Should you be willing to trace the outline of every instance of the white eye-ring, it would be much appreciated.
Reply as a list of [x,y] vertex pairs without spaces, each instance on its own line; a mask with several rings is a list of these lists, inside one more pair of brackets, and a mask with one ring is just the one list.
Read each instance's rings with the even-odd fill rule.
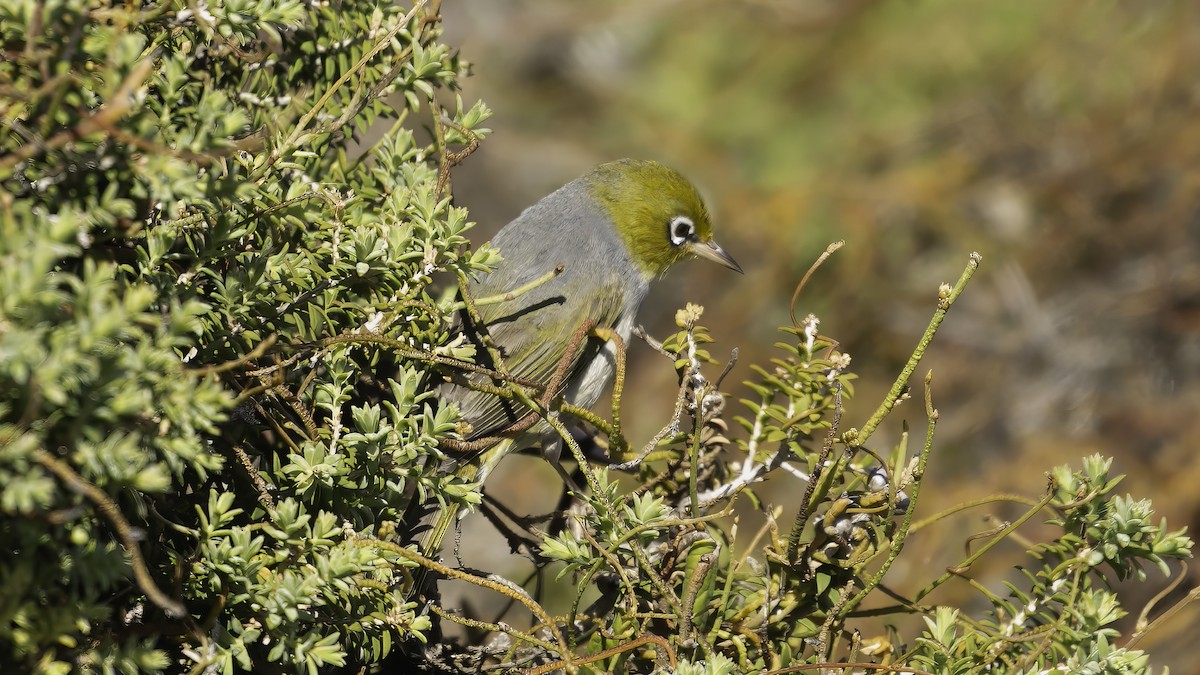
[[693,221],[689,218],[685,216],[676,216],[670,222],[668,228],[669,239],[672,245],[679,246],[690,240],[694,239],[695,235],[695,227]]

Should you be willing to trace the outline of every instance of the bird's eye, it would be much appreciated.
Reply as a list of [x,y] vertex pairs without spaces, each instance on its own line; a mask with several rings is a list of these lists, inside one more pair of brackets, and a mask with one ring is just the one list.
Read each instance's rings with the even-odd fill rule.
[[694,238],[695,234],[695,229],[693,221],[685,216],[676,216],[670,222],[668,228],[669,236],[671,244],[675,246],[679,246]]

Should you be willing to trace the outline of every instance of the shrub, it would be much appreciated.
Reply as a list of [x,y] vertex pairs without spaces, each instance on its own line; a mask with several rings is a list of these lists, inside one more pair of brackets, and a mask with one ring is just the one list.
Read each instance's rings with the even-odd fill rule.
[[[454,95],[467,66],[443,43],[436,1],[409,8],[372,3],[237,2],[105,6],[80,0],[14,0],[0,9],[0,396],[0,660],[17,670],[39,672],[355,672],[391,661],[449,671],[490,662],[511,669],[596,671],[755,672],[842,660],[905,663],[933,672],[964,672],[997,663],[1013,673],[1052,668],[1120,673],[1145,668],[1142,652],[1111,646],[1121,609],[1100,569],[1124,578],[1189,554],[1190,540],[1150,521],[1150,504],[1112,495],[1115,480],[1100,457],[1054,471],[1048,493],[994,543],[1047,508],[1061,533],[1031,547],[1034,564],[984,618],[919,604],[948,574],[892,610],[927,616],[926,632],[888,642],[856,638],[854,623],[911,532],[937,415],[926,393],[927,435],[919,453],[907,450],[907,434],[885,453],[867,448],[874,429],[903,397],[927,338],[866,428],[839,428],[853,386],[848,357],[819,334],[811,317],[787,329],[778,360],[755,370],[751,399],[734,412],[721,393],[698,306],[679,312],[678,332],[659,345],[681,377],[675,417],[642,448],[628,445],[614,419],[588,418],[624,475],[579,462],[587,487],[574,518],[517,540],[573,597],[568,616],[556,616],[518,587],[426,559],[408,544],[415,504],[455,509],[481,503],[480,488],[439,471],[457,427],[454,408],[436,405],[433,384],[475,356],[453,327],[456,299],[431,287],[436,275],[459,280],[502,264],[499,251],[469,245],[467,213],[450,204],[450,170],[480,143],[489,109]],[[458,614],[413,587],[428,570],[508,596],[532,617],[522,626]],[[804,478],[798,514],[759,504],[752,488],[770,473]],[[479,645],[421,645],[453,619],[493,638]],[[765,510],[769,524],[747,545],[735,539],[729,519],[735,508]],[[943,289],[927,339],[966,283],[975,259],[957,286]],[[610,591],[584,607],[585,591],[598,585]]]

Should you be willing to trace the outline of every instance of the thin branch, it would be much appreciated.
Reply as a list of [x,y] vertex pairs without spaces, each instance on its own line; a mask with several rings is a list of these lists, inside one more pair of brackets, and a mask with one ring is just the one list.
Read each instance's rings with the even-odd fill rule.
[[[258,170],[251,177],[257,180],[269,170],[308,133],[307,128],[315,116],[328,102],[338,90],[356,76],[368,63],[387,47],[391,46],[397,35],[407,28],[410,21],[426,4],[426,0],[418,0],[407,14],[399,19],[394,27],[379,37],[373,45],[363,54],[361,58],[340,76],[307,112],[303,114],[285,140],[272,150],[268,161],[264,162]],[[398,61],[407,61],[408,54],[411,50],[411,45],[394,58]]]
[[[918,602],[951,577],[964,572],[969,569],[974,563],[1015,530],[1029,520],[1052,502],[1055,496],[1055,492],[1052,485],[1047,491],[1043,499],[1019,518],[1010,524],[972,555],[950,569],[935,580],[917,592],[913,597],[913,602]],[[898,551],[894,551],[888,558],[893,559],[898,555]],[[882,570],[886,571],[887,563]],[[856,597],[856,601],[862,599]]]
[[1183,561],[1179,575],[1165,588],[1147,602],[1136,623],[1136,630],[1123,647],[1127,649],[1134,649],[1141,640],[1147,635],[1173,619],[1188,605],[1200,599],[1200,587],[1193,588],[1185,597],[1168,608],[1152,621],[1146,622],[1150,612],[1159,602],[1172,593],[1185,580],[1189,578],[1187,563]]
[[450,567],[410,549],[402,547],[394,543],[372,538],[362,538],[354,541],[355,545],[379,547],[448,579],[460,580],[495,592],[518,601],[537,617],[554,638],[560,654],[569,657],[570,652],[565,639],[557,625],[541,606],[526,594],[508,585],[489,579],[470,574],[461,570]]
[[795,307],[803,290],[814,273],[831,255],[845,245],[843,239],[830,244],[826,249],[810,267],[797,285],[792,296],[789,307],[789,314],[793,327],[799,328],[799,322],[797,322],[795,312]]
[[666,653],[667,661],[666,666],[671,670],[663,672],[673,672],[676,666],[677,660],[675,652],[667,640],[657,635],[648,634],[611,648],[603,650],[594,654],[569,661],[557,661],[526,671],[526,675],[542,675],[566,668],[572,665],[583,665],[600,661],[637,648],[647,644],[656,644],[659,648],[659,661],[662,655]]
[[466,627],[492,633],[502,633],[539,647],[548,652],[556,652],[555,645],[539,639],[532,634],[520,631],[505,623],[499,623],[487,622],[458,615],[434,603],[428,605],[430,611],[442,618]]
[[761,675],[783,675],[789,673],[796,673],[816,671],[822,673],[838,670],[842,672],[864,670],[870,670],[888,673],[908,673],[918,675],[935,675],[928,671],[891,664],[884,664],[865,662],[822,662],[788,667],[774,670],[764,671]]
[[634,469],[649,456],[662,440],[670,436],[677,436],[680,432],[680,425],[686,404],[691,376],[691,365],[685,367],[677,394],[672,419],[650,439],[637,456],[625,462],[610,464],[608,469],[627,471]]
[[158,588],[150,574],[140,550],[136,542],[132,527],[108,494],[83,478],[68,465],[44,450],[39,449],[33,452],[33,458],[43,467],[57,477],[71,489],[92,501],[109,522],[129,554],[131,566],[136,583],[149,600],[162,609],[169,617],[178,618],[186,614],[186,607],[179,601],[168,596]]
[[[560,263],[551,270],[529,282],[512,290],[483,298],[472,300],[475,307],[487,306],[511,301],[552,280],[565,271],[565,265]],[[447,307],[448,312],[460,311],[468,307],[468,303],[465,299],[452,304]]]
[[239,465],[244,471],[258,493],[260,502],[268,512],[275,510],[275,502],[270,493],[271,488],[255,468],[251,459],[247,454],[242,446],[235,444],[231,449],[237,460]]
[[812,505],[813,495],[817,485],[826,469],[825,465],[832,452],[832,448],[840,423],[842,412],[842,386],[840,380],[834,383],[834,416],[829,430],[826,436],[807,483],[805,493],[802,499],[800,510],[792,525],[789,535],[786,554],[786,559],[790,565],[796,562],[801,535],[806,524]]
[[982,256],[974,252],[970,254],[968,263],[955,285],[951,288],[943,287],[939,292],[938,306],[918,344],[879,408],[875,412],[860,429],[847,431],[846,443],[850,445],[864,445],[877,427],[887,416],[907,389],[911,377],[951,306],[961,293],[979,266]]
[[189,370],[188,374],[203,376],[211,373],[220,373],[251,365],[253,361],[263,356],[277,341],[277,334],[272,333],[245,356],[219,364],[205,366]]

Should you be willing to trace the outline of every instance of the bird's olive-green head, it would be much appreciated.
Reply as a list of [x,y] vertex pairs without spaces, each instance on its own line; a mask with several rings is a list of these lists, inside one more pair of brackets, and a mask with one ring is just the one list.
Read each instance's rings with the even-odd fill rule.
[[617,231],[624,241],[634,263],[647,279],[661,276],[675,263],[694,256],[711,260],[740,273],[742,268],[713,239],[710,217],[695,187],[675,170],[653,161],[625,159],[599,165],[583,178],[590,193],[610,215]]

